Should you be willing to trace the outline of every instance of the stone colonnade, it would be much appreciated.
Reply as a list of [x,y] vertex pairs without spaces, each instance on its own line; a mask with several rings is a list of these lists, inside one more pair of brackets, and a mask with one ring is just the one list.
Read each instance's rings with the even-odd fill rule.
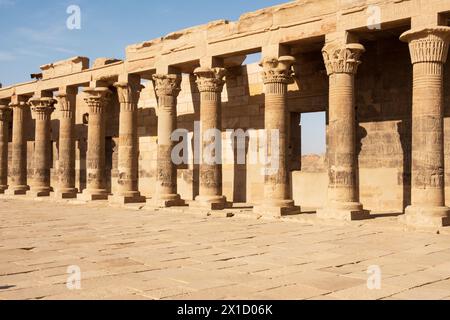
[[[400,39],[409,43],[413,67],[412,146],[412,205],[406,209],[404,220],[406,224],[437,227],[450,224],[450,209],[445,206],[444,193],[443,86],[443,66],[447,59],[450,42],[450,27],[431,27],[404,33]],[[318,212],[318,216],[327,219],[357,220],[370,217],[359,200],[356,140],[355,79],[365,49],[361,44],[344,41],[330,41],[322,50],[324,62],[329,79],[329,107],[328,164],[329,184],[327,205]],[[264,201],[253,208],[256,213],[277,217],[300,212],[300,208],[295,205],[290,192],[288,150],[289,111],[287,107],[288,85],[294,81],[293,67],[295,60],[292,56],[264,56],[261,63],[265,95],[265,125],[268,162],[265,169]],[[0,192],[23,194],[29,189],[26,174],[26,140],[24,134],[24,115],[30,104],[36,120],[34,166],[34,179],[30,193],[35,196],[46,196],[50,195],[49,140],[50,117],[56,101],[51,98],[33,98],[29,100],[14,96],[9,106],[0,105]],[[221,211],[229,205],[222,192],[221,135],[209,129],[222,131],[221,96],[226,79],[226,68],[202,66],[194,70],[200,99],[201,144],[199,174],[199,194],[191,206]],[[157,98],[158,133],[156,193],[150,204],[160,207],[185,206],[177,191],[176,167],[171,158],[174,145],[170,135],[177,127],[177,97],[180,91],[181,76],[177,74],[154,74],[153,79]],[[138,189],[138,160],[137,105],[141,88],[139,80],[129,75],[129,81],[115,83],[120,103],[118,192],[110,199],[115,202],[128,203],[145,201]],[[78,197],[84,200],[108,199],[105,177],[105,117],[111,92],[107,87],[97,86],[84,90],[89,111],[87,166],[87,187]],[[59,183],[55,193],[58,198],[72,198],[78,195],[75,186],[74,132],[75,94],[74,88],[65,88],[56,96],[60,113]],[[11,152],[10,185],[6,186],[9,111],[12,111],[13,121]],[[214,152],[206,152],[212,141],[216,146]],[[203,133],[210,133],[206,138]]]

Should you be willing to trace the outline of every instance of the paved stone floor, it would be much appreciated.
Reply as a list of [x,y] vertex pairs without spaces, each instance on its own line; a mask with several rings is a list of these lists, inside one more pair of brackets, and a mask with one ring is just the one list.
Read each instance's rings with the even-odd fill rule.
[[[317,221],[312,214],[280,220],[258,220],[241,210],[233,217],[189,213],[182,211],[151,210],[134,206],[127,208],[111,207],[106,203],[86,204],[39,202],[27,200],[7,200],[0,198],[0,299],[450,299],[450,234],[404,231],[394,215],[363,222],[332,225]],[[381,289],[369,290],[367,286],[368,268],[375,265],[381,268]],[[68,290],[68,266],[78,266],[81,271],[81,290]]]

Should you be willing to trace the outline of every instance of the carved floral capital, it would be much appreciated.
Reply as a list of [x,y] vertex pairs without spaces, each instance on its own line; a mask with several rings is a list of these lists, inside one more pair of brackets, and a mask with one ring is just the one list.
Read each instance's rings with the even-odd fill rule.
[[440,26],[432,27],[407,31],[400,36],[400,40],[409,43],[412,64],[424,62],[432,62],[445,63],[447,60],[450,42],[450,27]]
[[325,46],[322,50],[324,61],[328,75],[340,73],[357,74],[358,67],[361,63],[360,59],[365,50],[364,46],[360,44],[334,44],[332,43]]
[[64,93],[60,93],[56,95],[57,104],[61,113],[62,118],[72,118],[74,115],[74,111],[75,107],[71,100],[71,98],[69,94]]
[[278,58],[265,58],[261,61],[260,65],[263,69],[262,76],[264,84],[274,83],[278,83],[289,84],[293,82],[293,77],[294,73],[292,67],[295,62],[295,58],[290,56],[282,56]]
[[226,69],[222,68],[205,68],[201,67],[194,70],[194,74],[196,75],[197,79],[196,83],[200,92],[210,92],[221,93],[223,89],[225,83]]
[[104,87],[98,87],[96,88],[89,88],[84,90],[86,96],[84,99],[87,104],[89,108],[90,112],[94,113],[94,114],[103,112],[104,109],[107,105],[110,99],[112,93],[108,88]]
[[168,75],[160,74],[154,74],[153,77],[156,93],[158,97],[167,96],[177,97],[181,89],[181,84],[182,78],[180,75],[172,74],[166,74]]
[[31,104],[31,109],[35,116],[37,120],[48,120],[55,109],[54,105],[55,105],[57,101],[55,99],[47,97],[43,97],[45,98],[32,98],[29,100],[30,106]]
[[136,106],[139,101],[141,90],[145,87],[140,84],[134,84],[126,82],[118,82],[113,85],[117,89],[118,99],[121,104],[125,103],[136,104]]

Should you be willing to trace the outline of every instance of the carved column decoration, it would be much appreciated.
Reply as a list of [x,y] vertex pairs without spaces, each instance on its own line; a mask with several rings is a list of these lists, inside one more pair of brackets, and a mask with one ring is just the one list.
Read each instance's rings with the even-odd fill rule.
[[[226,204],[226,199],[223,195],[222,186],[222,141],[221,132],[222,128],[221,121],[221,95],[225,82],[226,69],[222,68],[207,68],[199,67],[194,72],[197,78],[196,82],[200,93],[200,116],[201,128],[200,132],[201,140],[201,149],[199,193],[193,205],[207,208],[213,210],[221,210],[225,208]],[[214,151],[207,153],[212,144],[215,146]],[[205,137],[205,133],[210,133],[208,137]]]
[[119,138],[118,155],[118,168],[119,172],[118,185],[118,193],[111,198],[112,202],[125,203],[136,203],[145,202],[145,197],[141,196],[138,185],[139,165],[138,124],[138,104],[141,90],[143,88],[140,83],[136,82],[120,82],[113,84],[117,89],[118,98],[120,103]]
[[105,87],[98,87],[96,88],[89,88],[83,92],[87,93],[85,99],[89,109],[87,160],[87,187],[78,198],[85,201],[104,200],[108,199],[108,193],[106,188],[105,169],[105,114],[111,95],[111,91]]
[[56,96],[60,113],[59,149],[58,168],[58,178],[59,184],[55,193],[56,197],[64,199],[71,198],[76,198],[78,190],[75,187],[75,138],[74,134],[76,93],[72,92],[70,93],[61,93]]
[[328,144],[327,149],[329,182],[327,203],[324,209],[318,211],[318,217],[347,220],[359,220],[369,217],[368,211],[364,210],[362,205],[359,201],[359,195],[357,182],[356,147],[356,121],[355,98],[355,76],[361,63],[360,58],[366,49],[361,44],[329,44],[324,47],[322,51],[325,65],[329,79],[329,109]]
[[34,115],[35,121],[35,129],[34,162],[34,169],[33,182],[29,194],[36,197],[49,196],[51,189],[50,184],[51,152],[51,115],[55,109],[54,106],[56,100],[52,98],[30,98],[31,109]]
[[10,105],[13,111],[13,121],[12,144],[12,158],[10,172],[10,185],[6,193],[10,195],[21,195],[25,194],[29,188],[27,184],[27,144],[24,125],[25,125],[25,117],[26,109],[29,108],[28,102],[20,101],[17,96]]
[[157,161],[157,186],[154,204],[161,207],[182,206],[184,202],[177,193],[177,170],[172,158],[172,150],[175,144],[171,139],[171,135],[177,127],[177,98],[181,89],[180,88],[182,78],[180,75],[172,74],[165,75],[157,74],[153,76],[156,93],[158,100],[158,138]]
[[4,193],[8,186],[8,154],[9,132],[10,108],[6,105],[0,104],[0,194]]
[[265,122],[267,157],[268,162],[265,169],[264,200],[261,205],[255,206],[254,211],[259,214],[277,217],[288,214],[296,213],[300,213],[300,208],[295,206],[290,194],[289,169],[288,144],[287,138],[289,125],[288,121],[289,117],[287,106],[287,102],[288,84],[293,83],[293,66],[295,62],[295,58],[290,56],[282,56],[278,58],[265,57],[259,65],[263,68],[262,77],[265,87]]
[[444,138],[443,123],[444,109],[443,68],[448,56],[450,40],[450,27],[432,27],[418,30],[411,30],[403,34],[400,39],[409,44],[411,59],[413,66],[413,90],[412,123],[412,204],[406,209],[405,222],[413,226],[438,227],[450,225],[450,208],[445,206],[444,181]]

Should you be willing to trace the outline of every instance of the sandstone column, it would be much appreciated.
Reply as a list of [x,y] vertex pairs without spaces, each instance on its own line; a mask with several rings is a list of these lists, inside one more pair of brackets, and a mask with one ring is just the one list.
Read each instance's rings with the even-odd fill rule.
[[222,161],[221,156],[222,152],[221,121],[221,95],[225,82],[224,78],[227,71],[223,68],[206,68],[200,67],[193,72],[197,77],[197,84],[200,94],[200,117],[201,127],[200,131],[201,157],[199,167],[200,174],[199,189],[199,194],[192,205],[212,210],[223,210],[226,206],[226,199],[222,194]]
[[407,208],[405,217],[402,217],[407,224],[415,226],[432,227],[450,226],[450,208],[445,206],[444,184],[444,143],[443,120],[444,109],[443,86],[443,66],[447,59],[450,41],[450,27],[432,27],[418,30],[411,30],[401,35],[401,40],[409,43],[411,58],[413,66],[413,94],[412,117],[412,205]]
[[278,58],[265,57],[260,64],[263,68],[262,76],[265,87],[265,120],[266,148],[267,161],[264,174],[264,199],[262,203],[254,207],[254,212],[263,215],[276,217],[280,217],[287,214],[300,213],[300,208],[295,206],[294,202],[290,197],[289,169],[288,140],[289,116],[287,106],[287,100],[288,84],[293,81],[293,72],[292,67],[295,62],[295,58],[288,56],[282,56]]
[[109,89],[105,87],[97,87],[95,88],[89,88],[85,90],[86,96],[85,100],[89,108],[87,154],[86,164],[87,178],[87,186],[83,193],[78,195],[78,198],[85,201],[108,200],[108,193],[106,188],[105,171],[105,114],[111,93]]
[[13,195],[25,195],[29,187],[27,184],[27,144],[24,125],[25,125],[25,119],[26,109],[30,106],[18,97],[13,97],[10,105],[13,111],[13,121],[12,144],[12,157],[10,173],[10,184],[9,188],[6,192],[6,194]]
[[162,207],[181,206],[185,204],[177,192],[177,171],[176,166],[172,160],[171,154],[175,143],[171,139],[171,135],[177,127],[177,98],[180,91],[181,76],[174,74],[162,75],[164,74],[157,74],[153,76],[158,102],[158,138],[157,161],[157,186],[155,198],[152,202],[157,206]]
[[0,104],[0,194],[4,193],[7,188],[8,181],[8,154],[9,132],[9,114],[10,110],[7,105]]
[[138,190],[138,174],[139,169],[138,164],[139,159],[138,132],[138,107],[137,109],[141,88],[141,84],[137,81],[133,82],[119,82],[114,85],[117,89],[120,106],[119,135],[118,158],[118,167],[119,173],[117,194],[110,198],[112,202],[124,204],[129,203],[136,203],[145,202],[146,198],[142,196]]
[[345,220],[357,220],[364,219],[369,216],[369,212],[363,209],[363,205],[359,201],[359,197],[357,181],[356,146],[356,121],[355,98],[355,78],[362,54],[365,50],[361,44],[328,44],[322,50],[325,64],[329,78],[329,109],[328,144],[327,148],[329,181],[327,205],[317,212],[318,217]]
[[33,160],[34,166],[34,170],[33,181],[29,195],[35,197],[49,196],[51,189],[50,185],[51,137],[51,115],[55,109],[53,105],[57,102],[52,98],[42,97],[44,98],[33,98],[29,101],[32,107],[35,119],[35,139]]
[[76,93],[76,89],[66,89],[65,92],[61,92],[57,95],[57,99],[60,113],[59,147],[58,170],[58,178],[59,184],[55,193],[55,197],[62,199],[77,198],[77,190],[75,187],[75,135],[74,129],[75,123],[75,113]]

